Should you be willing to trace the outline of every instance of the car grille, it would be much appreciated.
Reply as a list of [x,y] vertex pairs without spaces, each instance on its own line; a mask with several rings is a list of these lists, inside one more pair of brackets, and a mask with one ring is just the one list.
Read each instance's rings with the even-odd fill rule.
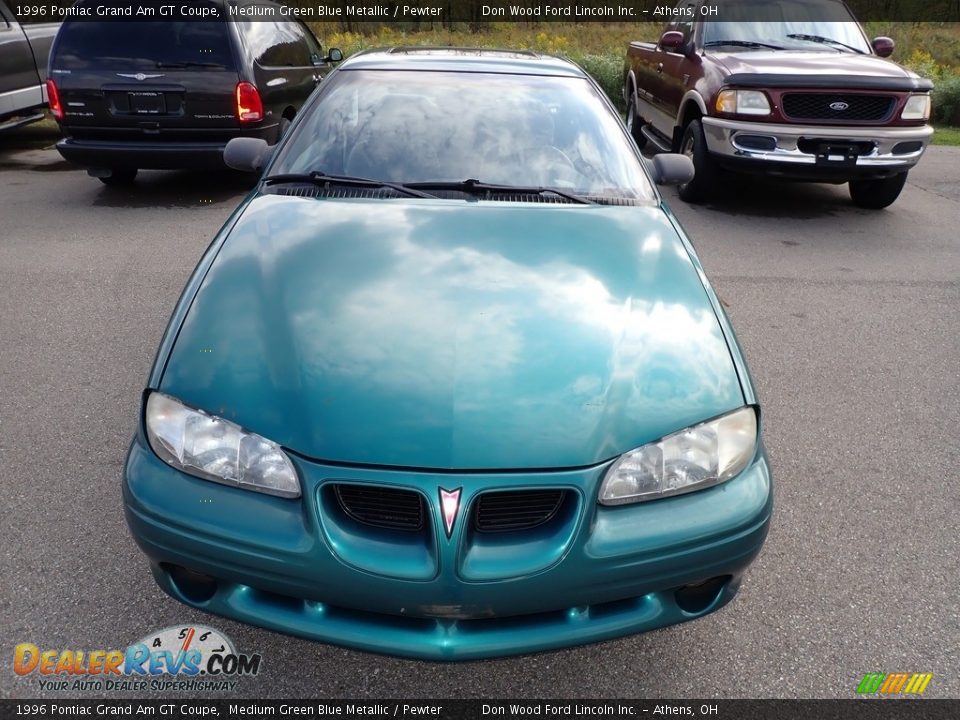
[[886,95],[805,93],[786,93],[782,99],[783,114],[788,118],[799,120],[825,120],[845,122],[864,122],[885,120],[892,112],[895,102],[895,97]]
[[425,514],[424,497],[415,491],[383,487],[352,484],[338,484],[334,489],[340,506],[346,515],[357,522],[376,527],[398,530],[417,531],[423,527]]
[[481,495],[475,507],[473,520],[475,529],[480,532],[501,532],[531,529],[546,523],[556,515],[566,499],[567,492],[562,490],[523,490],[489,492]]

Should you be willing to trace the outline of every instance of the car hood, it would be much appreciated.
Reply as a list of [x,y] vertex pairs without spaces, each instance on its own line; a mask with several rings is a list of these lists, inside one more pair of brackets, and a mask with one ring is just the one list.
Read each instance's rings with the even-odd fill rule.
[[747,52],[716,53],[712,56],[725,67],[730,74],[753,74],[831,76],[899,78],[915,78],[915,75],[889,60],[870,55],[861,55],[828,51],[751,51]]
[[662,208],[417,200],[332,200],[266,195],[251,199],[211,265],[182,324],[161,380],[161,390],[263,435],[306,457],[334,462],[445,469],[541,469],[592,465],[683,427],[743,405],[743,395],[729,349],[697,269]]

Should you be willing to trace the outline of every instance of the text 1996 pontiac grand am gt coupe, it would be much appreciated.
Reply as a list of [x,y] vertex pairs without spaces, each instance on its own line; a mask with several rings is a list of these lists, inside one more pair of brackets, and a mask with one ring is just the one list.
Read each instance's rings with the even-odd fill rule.
[[659,155],[647,171],[614,110],[593,81],[571,63],[528,53],[397,49],[357,54],[329,76],[275,149],[253,138],[233,139],[224,154],[228,165],[265,173],[207,249],[174,312],[144,392],[141,420],[126,461],[124,495],[128,522],[162,589],[186,604],[256,625],[350,647],[427,659],[479,658],[549,649],[611,638],[702,617],[729,602],[766,537],[772,506],[771,476],[760,433],[761,414],[741,350],[689,241],[651,182],[689,181],[692,164],[680,155]]

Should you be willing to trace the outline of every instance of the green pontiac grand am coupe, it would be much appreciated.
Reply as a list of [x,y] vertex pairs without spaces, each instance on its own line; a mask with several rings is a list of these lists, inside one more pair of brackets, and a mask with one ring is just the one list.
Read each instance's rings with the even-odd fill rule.
[[685,156],[660,155],[645,164],[603,91],[579,68],[564,60],[521,52],[397,48],[358,54],[329,74],[276,148],[253,138],[233,139],[225,151],[226,164],[264,174],[213,240],[185,288],[158,350],[125,468],[124,499],[128,523],[162,590],[189,606],[286,633],[358,649],[432,660],[486,658],[599,641],[701,617],[730,602],[768,533],[773,493],[756,395],[733,331],[687,237],[654,185],[689,182],[693,168]]

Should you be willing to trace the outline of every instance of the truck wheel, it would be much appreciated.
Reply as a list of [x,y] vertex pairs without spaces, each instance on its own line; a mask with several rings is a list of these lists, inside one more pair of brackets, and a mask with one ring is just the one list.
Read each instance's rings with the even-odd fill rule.
[[136,177],[138,172],[138,168],[113,168],[109,177],[99,177],[100,181],[106,185],[111,187],[118,186],[123,186],[132,184]]
[[849,190],[852,201],[856,206],[869,209],[881,209],[890,205],[897,199],[905,184],[908,173],[904,172],[887,178],[863,180],[849,180]]
[[626,119],[626,126],[630,134],[635,141],[638,148],[642,150],[645,146],[647,142],[646,138],[641,131],[642,121],[636,113],[636,103],[633,94],[631,93],[627,108]]
[[717,179],[717,166],[709,154],[700,120],[692,120],[686,128],[680,146],[680,152],[691,158],[695,169],[695,176],[690,182],[683,184],[678,187],[679,196],[685,201],[692,203],[702,203],[709,199],[713,193]]

